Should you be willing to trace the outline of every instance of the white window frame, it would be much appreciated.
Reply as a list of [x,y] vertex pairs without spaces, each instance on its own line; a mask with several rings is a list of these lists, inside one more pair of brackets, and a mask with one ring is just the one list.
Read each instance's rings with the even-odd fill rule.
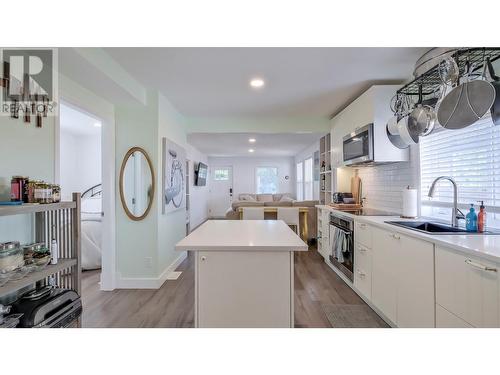
[[[255,169],[255,190],[256,194],[275,194],[280,192],[279,181],[279,168],[276,166],[257,166]],[[262,168],[266,168],[271,169],[271,168],[276,170],[276,192],[274,193],[259,193],[258,178],[258,170]]]
[[[312,200],[314,195],[313,189],[314,187],[313,180],[314,182],[314,162],[312,154],[311,156],[303,160],[303,198],[305,200]],[[310,161],[311,165],[310,166],[310,171],[308,171],[306,166],[309,161]],[[310,180],[308,180],[308,177],[310,177]],[[310,192],[310,194],[306,193]]]
[[[302,160],[296,163],[296,192],[297,200],[301,201],[304,200],[304,161]],[[297,173],[300,167],[301,175],[300,180]],[[299,188],[300,186],[300,190],[299,192]]]

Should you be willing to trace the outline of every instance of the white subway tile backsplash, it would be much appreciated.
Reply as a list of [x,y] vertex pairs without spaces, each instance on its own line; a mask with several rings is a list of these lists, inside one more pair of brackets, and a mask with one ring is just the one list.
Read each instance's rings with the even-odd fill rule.
[[358,175],[362,181],[362,195],[365,199],[363,204],[367,207],[398,213],[402,212],[402,190],[409,185],[413,188],[419,188],[418,147],[412,147],[410,154],[410,162],[393,163],[362,168],[358,168]]

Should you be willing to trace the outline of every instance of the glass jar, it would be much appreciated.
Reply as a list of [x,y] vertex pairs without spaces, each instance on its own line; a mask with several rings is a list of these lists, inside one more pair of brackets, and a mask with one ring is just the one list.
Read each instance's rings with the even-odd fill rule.
[[30,203],[36,203],[35,196],[35,188],[37,184],[38,181],[36,181],[32,180],[28,182],[27,189],[27,202]]
[[11,272],[24,265],[24,257],[23,250],[20,246],[19,242],[14,241],[0,244],[0,273],[6,273]]
[[45,201],[45,184],[41,181],[35,181],[34,184],[34,203],[44,203]]

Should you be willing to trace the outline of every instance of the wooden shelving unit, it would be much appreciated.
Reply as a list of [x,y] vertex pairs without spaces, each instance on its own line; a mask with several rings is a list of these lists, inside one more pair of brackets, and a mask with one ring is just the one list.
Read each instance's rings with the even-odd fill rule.
[[6,284],[0,288],[0,297],[2,297],[25,287],[35,283],[63,270],[70,268],[77,265],[77,259],[60,259],[56,265],[49,265],[43,269],[29,274],[23,278],[19,280],[10,281]]
[[320,173],[319,196],[320,204],[328,204],[332,202],[332,178],[331,155],[331,137],[330,132],[320,139]]
[[81,295],[81,228],[80,193],[73,193],[73,201],[50,204],[25,204],[17,206],[0,206],[0,216],[7,216],[29,214],[34,215],[34,230],[35,236],[34,241],[44,243],[49,249],[52,240],[56,239],[59,249],[59,258],[57,265],[49,265],[43,269],[29,274],[21,279],[8,281],[4,286],[0,287],[0,298],[39,282],[48,282],[47,277],[54,276],[57,287],[72,289]]

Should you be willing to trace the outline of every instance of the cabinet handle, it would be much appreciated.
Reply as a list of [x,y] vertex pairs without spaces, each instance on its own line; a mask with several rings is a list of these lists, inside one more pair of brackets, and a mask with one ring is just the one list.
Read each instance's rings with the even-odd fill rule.
[[366,224],[362,223],[360,223],[359,226],[360,228],[365,229],[366,228]]
[[493,272],[497,272],[497,270],[496,268],[488,267],[484,265],[473,261],[469,259],[467,259],[466,258],[465,263],[475,268],[485,271]]
[[367,251],[366,248],[359,246],[358,245],[358,250],[361,252],[366,252]]
[[201,261],[206,261],[207,257],[206,256],[202,256],[200,257]]
[[394,239],[400,240],[400,236],[399,235],[390,233],[391,234],[387,234]]
[[357,272],[359,276],[359,277],[363,278],[367,275],[366,274],[358,269]]

